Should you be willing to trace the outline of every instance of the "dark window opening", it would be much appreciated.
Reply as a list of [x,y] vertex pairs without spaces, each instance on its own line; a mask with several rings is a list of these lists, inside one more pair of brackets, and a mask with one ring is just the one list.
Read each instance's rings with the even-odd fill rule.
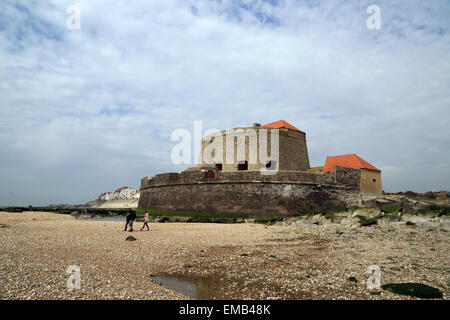
[[218,171],[222,171],[222,165],[223,164],[219,163],[215,165],[215,170]]
[[248,170],[248,161],[239,161],[238,166],[238,170]]
[[376,182],[376,179],[372,179],[373,182]]
[[212,170],[207,170],[209,171],[205,171],[204,174],[204,178],[215,178],[215,172]]
[[276,161],[270,160],[266,162],[266,168],[268,169],[272,169],[270,168],[274,169],[276,165]]

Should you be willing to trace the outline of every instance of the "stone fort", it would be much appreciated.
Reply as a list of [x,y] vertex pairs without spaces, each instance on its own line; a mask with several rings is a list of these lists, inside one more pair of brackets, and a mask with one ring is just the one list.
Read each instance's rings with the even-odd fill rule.
[[381,171],[354,154],[344,156],[328,157],[324,166],[311,168],[308,155],[305,133],[285,121],[281,120],[262,126],[256,123],[251,127],[224,130],[202,139],[199,164],[184,171],[159,174],[141,179],[141,192],[138,208],[171,211],[199,211],[215,213],[245,214],[249,216],[296,215],[315,206],[330,202],[336,202],[350,206],[361,204],[362,194],[369,193],[373,194],[381,193]]

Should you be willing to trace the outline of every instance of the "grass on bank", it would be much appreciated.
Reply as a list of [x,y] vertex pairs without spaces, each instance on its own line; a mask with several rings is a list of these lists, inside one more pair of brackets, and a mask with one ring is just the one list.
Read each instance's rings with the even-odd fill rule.
[[390,204],[388,205],[386,205],[382,206],[381,211],[385,213],[395,213],[400,211],[401,209],[401,207],[396,205]]
[[283,218],[279,216],[271,216],[269,217],[259,217],[254,219],[254,222],[257,223],[272,223],[283,220]]
[[143,217],[145,211],[148,211],[149,217],[158,218],[168,218],[168,221],[183,222],[202,222],[225,223],[238,223],[245,222],[245,219],[249,216],[241,214],[227,214],[204,212],[180,211],[170,211],[147,209],[137,209],[136,213],[138,217]]
[[337,204],[333,202],[329,202],[322,205],[316,207],[310,210],[304,212],[300,215],[316,215],[318,214],[323,215],[327,215],[331,217],[334,213],[343,212],[348,211],[347,207],[341,204]]
[[[248,217],[248,215],[240,214],[228,214],[204,212],[182,211],[170,211],[147,209],[131,209],[127,208],[123,209],[84,208],[63,208],[41,207],[6,207],[1,209],[1,211],[8,212],[17,212],[17,213],[30,211],[39,212],[50,212],[62,214],[67,214],[82,215],[86,211],[87,215],[92,216],[117,216],[119,215],[126,216],[127,212],[131,211],[135,211],[138,218],[142,218],[145,211],[149,211],[149,217],[155,219],[153,220],[160,219],[161,221],[180,222],[201,222],[224,223],[243,223]],[[271,217],[256,218],[256,222],[263,223],[270,223],[282,219],[278,216]]]

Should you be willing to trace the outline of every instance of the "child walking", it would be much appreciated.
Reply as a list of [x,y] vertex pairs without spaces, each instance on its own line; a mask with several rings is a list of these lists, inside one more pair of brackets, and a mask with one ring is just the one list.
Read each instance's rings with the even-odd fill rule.
[[144,228],[145,225],[147,227],[147,231],[149,231],[148,220],[148,213],[149,212],[145,211],[144,216],[144,223],[141,229],[142,232]]

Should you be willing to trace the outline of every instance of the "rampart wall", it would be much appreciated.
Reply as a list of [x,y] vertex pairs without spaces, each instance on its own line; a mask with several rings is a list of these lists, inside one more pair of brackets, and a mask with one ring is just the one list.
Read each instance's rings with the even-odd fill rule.
[[245,214],[250,216],[295,215],[312,207],[332,200],[354,205],[358,203],[361,195],[360,182],[361,174],[360,170],[342,167],[337,167],[335,172],[287,171],[279,171],[273,175],[262,175],[260,171],[237,171],[233,172],[215,171],[187,171],[179,173],[171,173],[159,174],[153,177],[146,177],[141,180],[141,193],[138,208],[158,209],[170,211],[203,211],[207,212]]

